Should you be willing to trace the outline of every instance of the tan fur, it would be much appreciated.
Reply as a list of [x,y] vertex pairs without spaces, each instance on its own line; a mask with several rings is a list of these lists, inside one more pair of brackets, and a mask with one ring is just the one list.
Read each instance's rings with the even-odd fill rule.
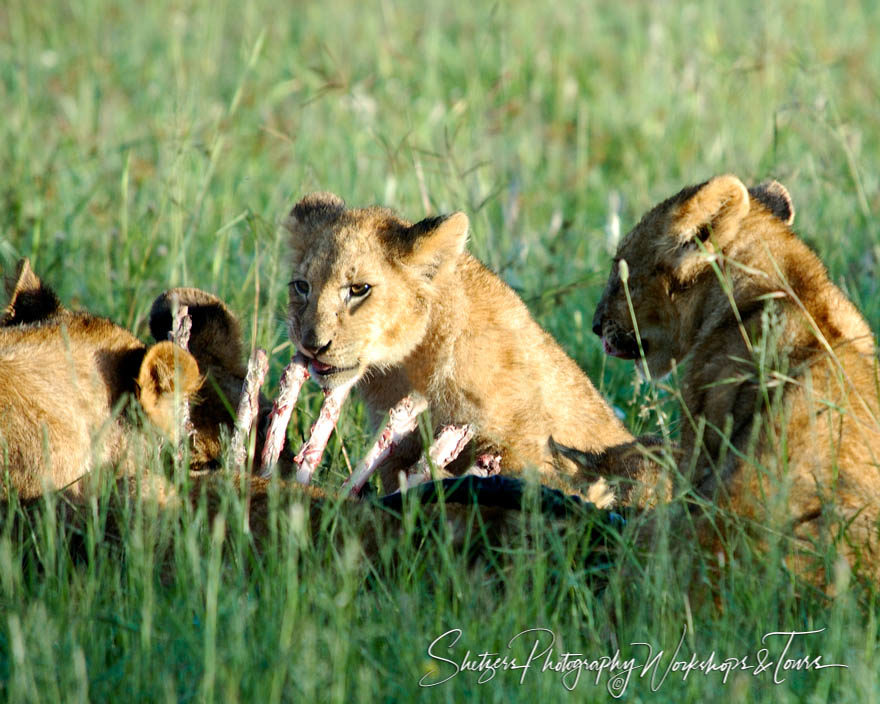
[[[642,346],[647,373],[661,378],[678,362],[689,360],[682,375],[681,474],[698,494],[737,516],[754,521],[754,526],[794,535],[790,564],[800,574],[819,582],[832,578],[811,556],[832,541],[854,569],[878,575],[878,514],[880,508],[880,436],[877,365],[872,332],[855,307],[831,281],[817,257],[789,228],[794,213],[787,191],[778,183],[765,184],[749,192],[736,177],[727,175],[684,190],[650,210],[620,244],[611,274],[593,320],[608,353],[638,360]],[[704,524],[701,539],[713,552],[722,549],[714,528]],[[624,289],[628,288],[640,338],[636,337]],[[621,269],[628,270],[628,281],[622,280]]]
[[[11,297],[0,323],[0,500],[12,489],[24,500],[75,483],[97,466],[110,465],[119,470],[133,469],[155,452],[155,435],[140,427],[126,408],[130,399],[136,399],[149,420],[168,436],[175,435],[175,395],[191,403],[190,415],[193,426],[191,464],[198,469],[219,459],[219,428],[231,425],[231,416],[217,398],[215,387],[226,388],[234,408],[244,375],[240,359],[232,361],[240,349],[237,324],[219,299],[194,289],[179,289],[181,304],[189,304],[194,315],[190,346],[196,357],[166,341],[162,329],[160,298],[154,308],[153,330],[160,342],[149,347],[111,321],[89,314],[65,310],[24,259],[7,287]],[[237,335],[231,339],[217,339],[231,330]],[[224,350],[220,358],[207,353],[211,349]]]
[[44,323],[0,328],[0,471],[3,475],[1,499],[11,487],[23,498],[38,496],[45,490],[63,487],[81,478],[95,464],[116,462],[121,458],[125,444],[124,422],[120,417],[125,396],[135,392],[134,380],[144,356],[145,347],[131,335],[108,321],[85,315],[67,313]]
[[[412,224],[383,208],[347,209],[339,197],[321,192],[306,197],[295,206],[287,221],[293,255],[288,321],[291,339],[299,349],[338,370],[321,380],[328,388],[356,378],[374,419],[378,419],[405,394],[415,391],[427,397],[434,427],[449,423],[472,423],[478,431],[472,448],[452,471],[461,471],[477,452],[500,452],[504,471],[519,472],[534,466],[545,482],[575,470],[565,459],[554,460],[547,443],[551,434],[564,445],[592,452],[633,440],[578,366],[531,317],[525,305],[508,286],[465,251],[469,219],[461,212]],[[386,465],[381,471],[385,489],[397,488],[397,470],[421,449],[420,438],[414,437],[395,465]],[[371,287],[363,294],[363,283]]]

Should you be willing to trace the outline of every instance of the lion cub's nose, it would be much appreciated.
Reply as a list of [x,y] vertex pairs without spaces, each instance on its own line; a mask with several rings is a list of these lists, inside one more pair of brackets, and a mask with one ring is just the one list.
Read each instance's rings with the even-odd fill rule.
[[603,333],[602,326],[603,328],[603,316],[601,308],[597,308],[592,321],[592,330],[595,335],[602,337]]
[[332,340],[325,342],[318,341],[314,330],[307,330],[302,334],[301,347],[302,351],[313,357],[319,356],[327,352],[331,346]]

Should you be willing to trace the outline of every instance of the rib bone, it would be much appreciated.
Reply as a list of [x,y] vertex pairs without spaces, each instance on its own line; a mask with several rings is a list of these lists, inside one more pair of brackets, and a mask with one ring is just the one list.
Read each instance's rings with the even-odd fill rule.
[[250,358],[239,404],[236,417],[235,429],[231,444],[232,461],[236,468],[242,467],[247,459],[248,439],[257,416],[259,392],[268,369],[268,358],[265,350],[258,348]]
[[261,476],[266,478],[271,476],[276,465],[285,441],[287,427],[302,386],[309,376],[307,360],[300,354],[296,354],[282,374],[279,384],[279,392],[269,416],[269,421],[261,457]]
[[437,470],[441,470],[460,455],[474,434],[473,426],[469,425],[447,425],[442,427],[428,450],[427,455],[420,458],[413,471],[407,475],[407,488],[432,480],[432,466]]
[[171,341],[180,346],[183,350],[188,350],[188,347],[191,333],[192,323],[191,317],[188,313],[188,306],[180,304],[178,294],[173,292],[171,301],[172,309],[172,326],[171,331],[168,336]]
[[403,439],[417,427],[418,416],[427,409],[427,402],[422,396],[406,396],[391,409],[388,422],[381,432],[370,450],[343,485],[342,489],[343,493],[349,491],[354,494],[358,494],[374,472],[394,451]]
[[[180,304],[178,296],[175,292],[172,296],[172,329],[167,336],[171,342],[183,350],[188,352],[192,323],[192,319],[188,312],[188,306]],[[188,399],[182,399],[178,411],[178,426],[175,431],[176,458],[179,462],[183,461],[185,454],[185,443],[195,433],[190,417],[190,411]]]
[[329,391],[325,390],[325,398],[320,409],[318,417],[311,428],[309,438],[303,445],[294,459],[294,463],[297,468],[296,477],[297,481],[303,484],[309,484],[312,476],[321,459],[332,432],[340,415],[341,408],[357,379]]
[[464,473],[471,475],[482,477],[487,477],[496,475],[501,473],[501,468],[502,456],[498,454],[488,453],[484,453],[476,457],[474,464]]

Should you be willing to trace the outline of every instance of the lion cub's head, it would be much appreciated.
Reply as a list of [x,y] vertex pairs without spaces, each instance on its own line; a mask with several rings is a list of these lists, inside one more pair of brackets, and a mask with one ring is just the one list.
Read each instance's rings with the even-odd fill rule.
[[297,348],[309,358],[312,374],[326,389],[359,379],[369,367],[381,368],[401,363],[425,336],[429,310],[439,283],[453,272],[466,240],[469,219],[462,213],[427,219],[412,225],[384,208],[346,209],[343,201],[331,193],[316,193],[305,197],[293,208],[284,225],[289,231],[292,254],[292,274],[289,286],[288,324],[290,336]]
[[[627,359],[640,359],[643,351],[650,375],[660,378],[670,371],[673,359],[681,360],[689,350],[683,347],[691,337],[684,328],[691,325],[710,287],[718,288],[718,278],[712,267],[714,254],[749,245],[745,240],[768,228],[787,230],[794,218],[794,210],[787,190],[778,182],[770,181],[748,190],[736,176],[724,175],[697,186],[688,187],[651,209],[620,244],[612,265],[611,272],[593,319],[593,331],[601,337],[606,354]],[[637,329],[633,322],[630,306],[635,314]]]

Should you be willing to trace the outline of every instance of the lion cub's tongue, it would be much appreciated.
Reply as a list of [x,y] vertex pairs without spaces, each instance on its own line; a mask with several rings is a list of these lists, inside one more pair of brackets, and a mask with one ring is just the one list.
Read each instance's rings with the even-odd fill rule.
[[331,369],[333,369],[331,365],[323,363],[315,359],[311,359],[311,364],[314,370],[319,373],[325,373]]

